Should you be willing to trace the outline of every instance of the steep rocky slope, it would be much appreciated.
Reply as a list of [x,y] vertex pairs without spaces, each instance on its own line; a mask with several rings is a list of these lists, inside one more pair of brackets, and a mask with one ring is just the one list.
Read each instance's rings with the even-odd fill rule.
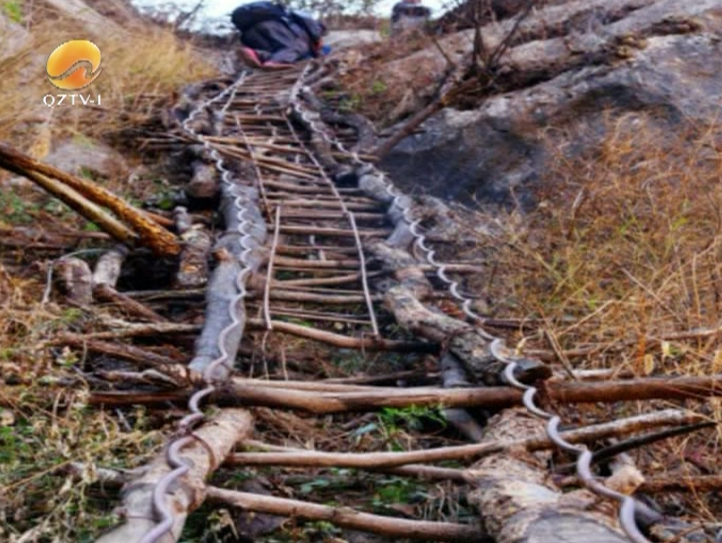
[[[572,1],[534,10],[511,37],[510,47],[493,71],[494,84],[433,116],[415,135],[404,140],[382,163],[395,178],[414,181],[408,188],[419,187],[447,197],[509,204],[515,198],[527,207],[535,200],[527,189],[534,186],[548,165],[549,149],[562,149],[569,157],[598,147],[616,118],[626,117],[630,123],[646,120],[672,131],[682,130],[685,123],[715,122],[721,112],[722,70],[722,7],[718,1],[641,0],[581,1]],[[459,74],[459,69],[469,63],[473,42],[473,30],[464,31],[444,38],[409,57],[391,62],[375,77],[390,89],[402,89],[399,104],[390,120],[399,120],[433,98],[445,80]],[[493,51],[512,31],[516,18],[486,25],[480,30],[488,49]]]

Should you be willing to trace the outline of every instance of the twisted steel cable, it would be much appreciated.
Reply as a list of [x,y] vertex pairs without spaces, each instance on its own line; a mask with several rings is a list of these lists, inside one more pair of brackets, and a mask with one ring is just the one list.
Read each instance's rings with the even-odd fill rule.
[[232,173],[225,165],[222,157],[191,125],[201,111],[229,97],[219,115],[225,116],[238,88],[245,82],[247,73],[243,72],[237,81],[215,96],[199,104],[182,124],[183,129],[197,139],[203,142],[203,146],[209,151],[225,187],[236,198],[232,201],[237,210],[239,241],[241,252],[238,258],[241,268],[235,280],[237,294],[229,303],[228,309],[231,322],[219,333],[218,344],[219,356],[209,364],[202,374],[202,381],[206,386],[195,392],[188,401],[188,414],[179,422],[177,433],[180,437],[171,442],[166,452],[167,463],[174,469],[159,480],[153,490],[153,509],[158,522],[143,538],[140,543],[154,543],[170,531],[173,525],[173,515],[169,508],[166,500],[169,488],[178,480],[189,472],[191,465],[185,461],[181,454],[182,450],[196,439],[193,435],[193,430],[205,417],[200,408],[201,402],[215,391],[218,378],[217,370],[226,365],[227,371],[233,363],[230,359],[228,341],[229,336],[241,323],[237,310],[239,303],[246,297],[245,280],[251,269],[246,258],[254,248],[253,239],[247,229],[251,221],[245,218],[245,203],[243,195],[234,192],[235,185],[231,177]]
[[[560,417],[541,408],[536,402],[537,388],[520,382],[514,377],[518,362],[506,354],[503,340],[483,330],[484,318],[472,309],[473,300],[461,292],[459,282],[447,276],[445,264],[436,260],[435,250],[428,246],[426,237],[420,229],[421,220],[415,218],[411,199],[397,191],[385,175],[360,158],[358,153],[350,150],[334,136],[328,134],[323,123],[313,118],[311,113],[300,104],[300,92],[312,68],[310,62],[291,88],[289,95],[290,106],[316,135],[348,157],[354,165],[370,168],[377,173],[391,201],[390,206],[398,208],[414,239],[414,246],[422,252],[426,260],[436,271],[437,278],[448,286],[449,292],[457,300],[468,319],[481,325],[477,330],[484,339],[491,342],[490,351],[494,358],[505,365],[503,373],[505,380],[512,386],[524,392],[523,403],[527,410],[539,418],[547,421],[546,430],[549,437],[559,448],[577,455],[577,474],[584,485],[597,494],[620,502],[620,524],[630,540],[636,543],[650,543],[635,524],[635,499],[609,489],[595,479],[591,468],[592,454],[586,446],[572,444],[562,438],[559,431]],[[246,295],[245,282],[251,271],[247,258],[256,246],[255,241],[247,229],[252,223],[245,216],[247,197],[234,190],[235,186],[220,154],[192,128],[192,123],[202,110],[211,106],[230,96],[219,114],[225,115],[238,89],[243,83],[247,74],[243,73],[236,82],[220,93],[197,106],[183,123],[183,128],[202,143],[215,162],[226,190],[234,197],[233,204],[237,211],[241,269],[235,281],[238,293],[229,304],[230,324],[220,333],[218,347],[220,354],[203,372],[203,382],[207,385],[191,397],[188,404],[189,414],[178,423],[179,438],[173,441],[167,451],[168,464],[174,469],[158,482],[153,493],[153,504],[158,523],[143,539],[140,543],[154,543],[169,531],[173,524],[173,517],[166,503],[167,493],[172,484],[191,470],[180,452],[195,439],[191,431],[205,418],[200,409],[201,402],[216,390],[217,370],[230,362],[226,338],[241,324],[236,309]]]
[[448,290],[460,305],[463,312],[470,321],[478,324],[477,331],[484,339],[490,342],[490,351],[493,357],[504,365],[503,376],[508,385],[523,391],[523,404],[528,411],[538,418],[547,421],[545,428],[549,438],[559,448],[577,456],[576,468],[578,477],[584,486],[596,494],[619,502],[619,524],[632,543],[651,543],[642,533],[635,521],[636,501],[633,497],[612,490],[596,480],[591,467],[593,455],[586,445],[575,445],[562,438],[559,429],[561,422],[560,417],[541,408],[536,402],[538,391],[536,387],[524,384],[514,376],[519,363],[504,353],[504,340],[489,333],[483,327],[486,320],[472,309],[473,300],[459,291],[460,283],[447,276],[445,264],[436,260],[434,249],[428,246],[426,237],[420,229],[422,220],[414,218],[411,199],[397,191],[384,173],[376,169],[374,165],[360,158],[358,152],[350,150],[337,138],[329,134],[319,122],[313,119],[300,103],[299,94],[304,82],[299,79],[298,89],[292,94],[293,106],[299,116],[306,122],[313,132],[321,136],[325,142],[347,156],[354,165],[375,172],[391,200],[390,207],[400,210],[402,216],[414,238],[414,246],[420,250],[429,264],[436,270],[436,277],[448,286]]

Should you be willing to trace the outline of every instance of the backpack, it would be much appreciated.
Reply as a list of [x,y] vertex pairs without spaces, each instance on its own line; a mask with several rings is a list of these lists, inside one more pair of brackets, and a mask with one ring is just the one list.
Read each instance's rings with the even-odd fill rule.
[[325,28],[323,24],[316,20],[291,10],[290,15],[291,20],[303,28],[312,40],[312,43],[316,43],[320,41],[325,32]]
[[237,29],[242,32],[255,24],[269,20],[287,20],[288,14],[283,6],[269,1],[259,1],[239,6],[234,10],[231,16],[232,22]]

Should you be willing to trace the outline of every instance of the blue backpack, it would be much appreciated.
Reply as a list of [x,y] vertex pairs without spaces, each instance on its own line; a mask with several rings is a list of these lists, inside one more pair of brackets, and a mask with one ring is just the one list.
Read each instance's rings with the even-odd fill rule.
[[240,6],[234,10],[231,16],[232,22],[237,29],[242,32],[255,24],[269,20],[288,20],[288,14],[283,6],[270,1],[258,1]]
[[239,6],[234,10],[231,16],[232,22],[237,29],[242,32],[254,25],[258,23],[270,20],[278,20],[283,22],[291,28],[291,22],[292,22],[302,27],[310,37],[313,42],[318,42],[322,37],[325,31],[325,27],[320,22],[293,11],[287,11],[285,7],[279,4],[268,1],[259,1]]
[[318,21],[310,17],[308,17],[294,11],[290,11],[290,17],[295,23],[300,25],[308,33],[313,43],[320,41],[325,32],[325,26]]

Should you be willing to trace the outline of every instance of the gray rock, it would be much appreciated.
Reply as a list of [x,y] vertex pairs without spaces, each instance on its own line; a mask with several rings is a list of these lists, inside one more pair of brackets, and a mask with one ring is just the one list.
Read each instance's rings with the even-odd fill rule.
[[97,141],[75,138],[76,139],[61,141],[42,161],[64,171],[76,175],[91,174],[109,178],[127,175],[128,169],[126,162],[121,155],[110,147]]
[[[445,109],[427,121],[420,132],[405,139],[385,158],[382,165],[400,185],[400,180],[413,180],[406,190],[424,189],[437,196],[484,203],[533,205],[533,195],[528,189],[543,172],[547,159],[547,144],[563,145],[571,155],[595,148],[604,138],[610,119],[625,115],[671,130],[679,130],[685,122],[707,122],[722,115],[722,3],[704,1],[693,4],[665,0],[635,12],[630,18],[604,28],[626,38],[612,56],[606,56],[599,62],[571,63],[552,77],[488,99],[479,109],[467,111]],[[542,58],[549,53],[544,42],[534,47],[534,43],[521,45],[527,58],[536,54]],[[602,49],[608,55],[608,37],[601,33],[600,42],[607,40]],[[512,52],[511,57],[523,65],[522,55]],[[644,15],[652,22],[642,25]],[[576,45],[587,41],[575,39]]]
[[0,61],[15,56],[25,48],[29,48],[32,44],[30,34],[20,25],[10,20],[0,12]]
[[324,44],[328,45],[334,50],[346,49],[372,43],[376,43],[382,41],[381,35],[378,31],[372,30],[339,30],[337,31],[330,31],[324,38]]

